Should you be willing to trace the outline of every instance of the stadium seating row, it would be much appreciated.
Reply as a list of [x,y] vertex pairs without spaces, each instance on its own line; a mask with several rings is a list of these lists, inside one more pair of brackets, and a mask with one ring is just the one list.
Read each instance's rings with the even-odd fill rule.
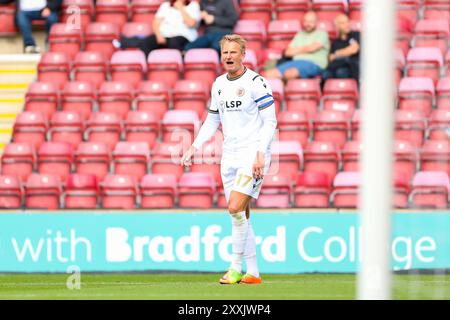
[[[181,208],[211,208],[216,202],[218,207],[227,207],[222,188],[217,189],[213,176],[207,172],[190,172],[182,175],[178,183],[175,176],[170,174],[150,174],[143,176],[138,185],[133,177],[122,174],[107,175],[100,185],[94,175],[84,174],[75,174],[68,176],[66,183],[62,184],[57,176],[50,174],[32,174],[23,185],[16,176],[0,175],[0,207],[9,209],[25,207],[29,209],[93,209],[97,208],[112,209],[136,209],[173,208],[177,205]],[[280,174],[267,176],[259,198],[256,201],[256,208],[289,208],[292,204],[296,207],[313,207],[326,208],[331,204],[337,208],[356,208],[358,204],[358,190],[361,184],[361,175],[358,171],[341,172],[337,174],[331,188],[324,173],[307,171],[296,175],[295,186],[288,176]],[[394,182],[395,190],[394,205],[398,208],[416,207],[425,208],[446,208],[448,194],[450,190],[449,178],[444,172],[416,172],[411,187],[403,175],[396,173]]]

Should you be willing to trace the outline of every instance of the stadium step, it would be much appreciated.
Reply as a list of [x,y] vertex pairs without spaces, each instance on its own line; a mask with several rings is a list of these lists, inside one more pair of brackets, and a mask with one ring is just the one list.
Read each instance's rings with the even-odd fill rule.
[[24,101],[25,94],[30,83],[36,80],[37,66],[41,55],[10,54],[0,55],[0,155],[5,145],[9,142],[11,138],[13,125],[17,114],[23,111]]

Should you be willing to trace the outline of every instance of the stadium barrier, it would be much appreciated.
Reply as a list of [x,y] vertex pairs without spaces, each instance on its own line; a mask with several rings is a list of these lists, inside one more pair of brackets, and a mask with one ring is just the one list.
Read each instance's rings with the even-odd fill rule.
[[[171,210],[167,211],[103,211],[3,212],[0,216],[0,272],[66,272],[75,265],[83,272],[167,271],[221,272],[227,268],[231,257],[231,230],[229,217],[221,210],[195,211]],[[361,233],[356,212],[337,211],[255,210],[251,219],[256,235],[258,261],[262,273],[351,273],[356,271],[361,257]],[[394,213],[392,243],[392,261],[394,270],[427,269],[450,269],[450,216],[448,212],[428,211]]]

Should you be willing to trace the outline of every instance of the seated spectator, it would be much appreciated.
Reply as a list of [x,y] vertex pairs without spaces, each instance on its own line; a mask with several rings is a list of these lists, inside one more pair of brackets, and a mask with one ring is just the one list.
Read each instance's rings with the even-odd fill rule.
[[200,3],[202,23],[205,25],[204,35],[200,37],[196,40],[186,45],[185,50],[196,48],[213,48],[220,54],[220,39],[227,34],[231,34],[239,16],[232,0],[201,0]]
[[31,22],[35,20],[46,20],[45,29],[48,38],[48,36],[51,26],[59,20],[59,13],[62,4],[62,0],[20,0],[18,3],[16,18],[17,25],[22,34],[24,42],[24,53],[40,53],[41,49],[36,44],[35,40],[32,35],[32,26]]
[[327,79],[334,78],[352,78],[359,82],[359,63],[360,41],[360,33],[356,31],[352,31],[349,19],[346,15],[342,14],[335,18],[335,24],[338,31],[338,37],[332,42],[331,47],[328,66],[322,74],[322,82],[324,83]]
[[327,57],[329,49],[329,43],[328,34],[324,31],[317,29],[317,16],[314,12],[310,11],[304,15],[303,22],[303,30],[298,32],[285,51],[284,56],[288,58],[292,58],[292,60],[281,63],[274,68],[270,69],[265,72],[265,77],[270,78],[278,78],[287,80],[297,78],[312,78],[321,74],[323,69],[327,67]]
[[138,48],[142,50],[146,56],[154,49],[166,48],[177,49],[182,51],[187,43],[196,40],[198,36],[197,27],[200,20],[200,8],[198,2],[188,0],[164,1],[160,6],[154,18],[152,27],[154,34],[146,37],[121,37],[120,41],[114,40],[113,45],[118,48]]

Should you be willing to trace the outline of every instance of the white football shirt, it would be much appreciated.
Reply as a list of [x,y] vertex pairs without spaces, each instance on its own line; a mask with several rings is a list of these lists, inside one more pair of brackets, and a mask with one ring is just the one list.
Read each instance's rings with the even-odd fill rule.
[[[253,147],[260,144],[261,132],[264,122],[259,112],[264,109],[270,107],[274,108],[274,101],[269,83],[257,73],[250,69],[246,68],[243,74],[237,78],[229,79],[227,74],[222,75],[217,78],[213,84],[211,92],[211,103],[208,111],[215,114],[219,114],[224,136],[223,151],[234,150],[242,148]],[[264,152],[270,151],[270,143],[268,147]]]

